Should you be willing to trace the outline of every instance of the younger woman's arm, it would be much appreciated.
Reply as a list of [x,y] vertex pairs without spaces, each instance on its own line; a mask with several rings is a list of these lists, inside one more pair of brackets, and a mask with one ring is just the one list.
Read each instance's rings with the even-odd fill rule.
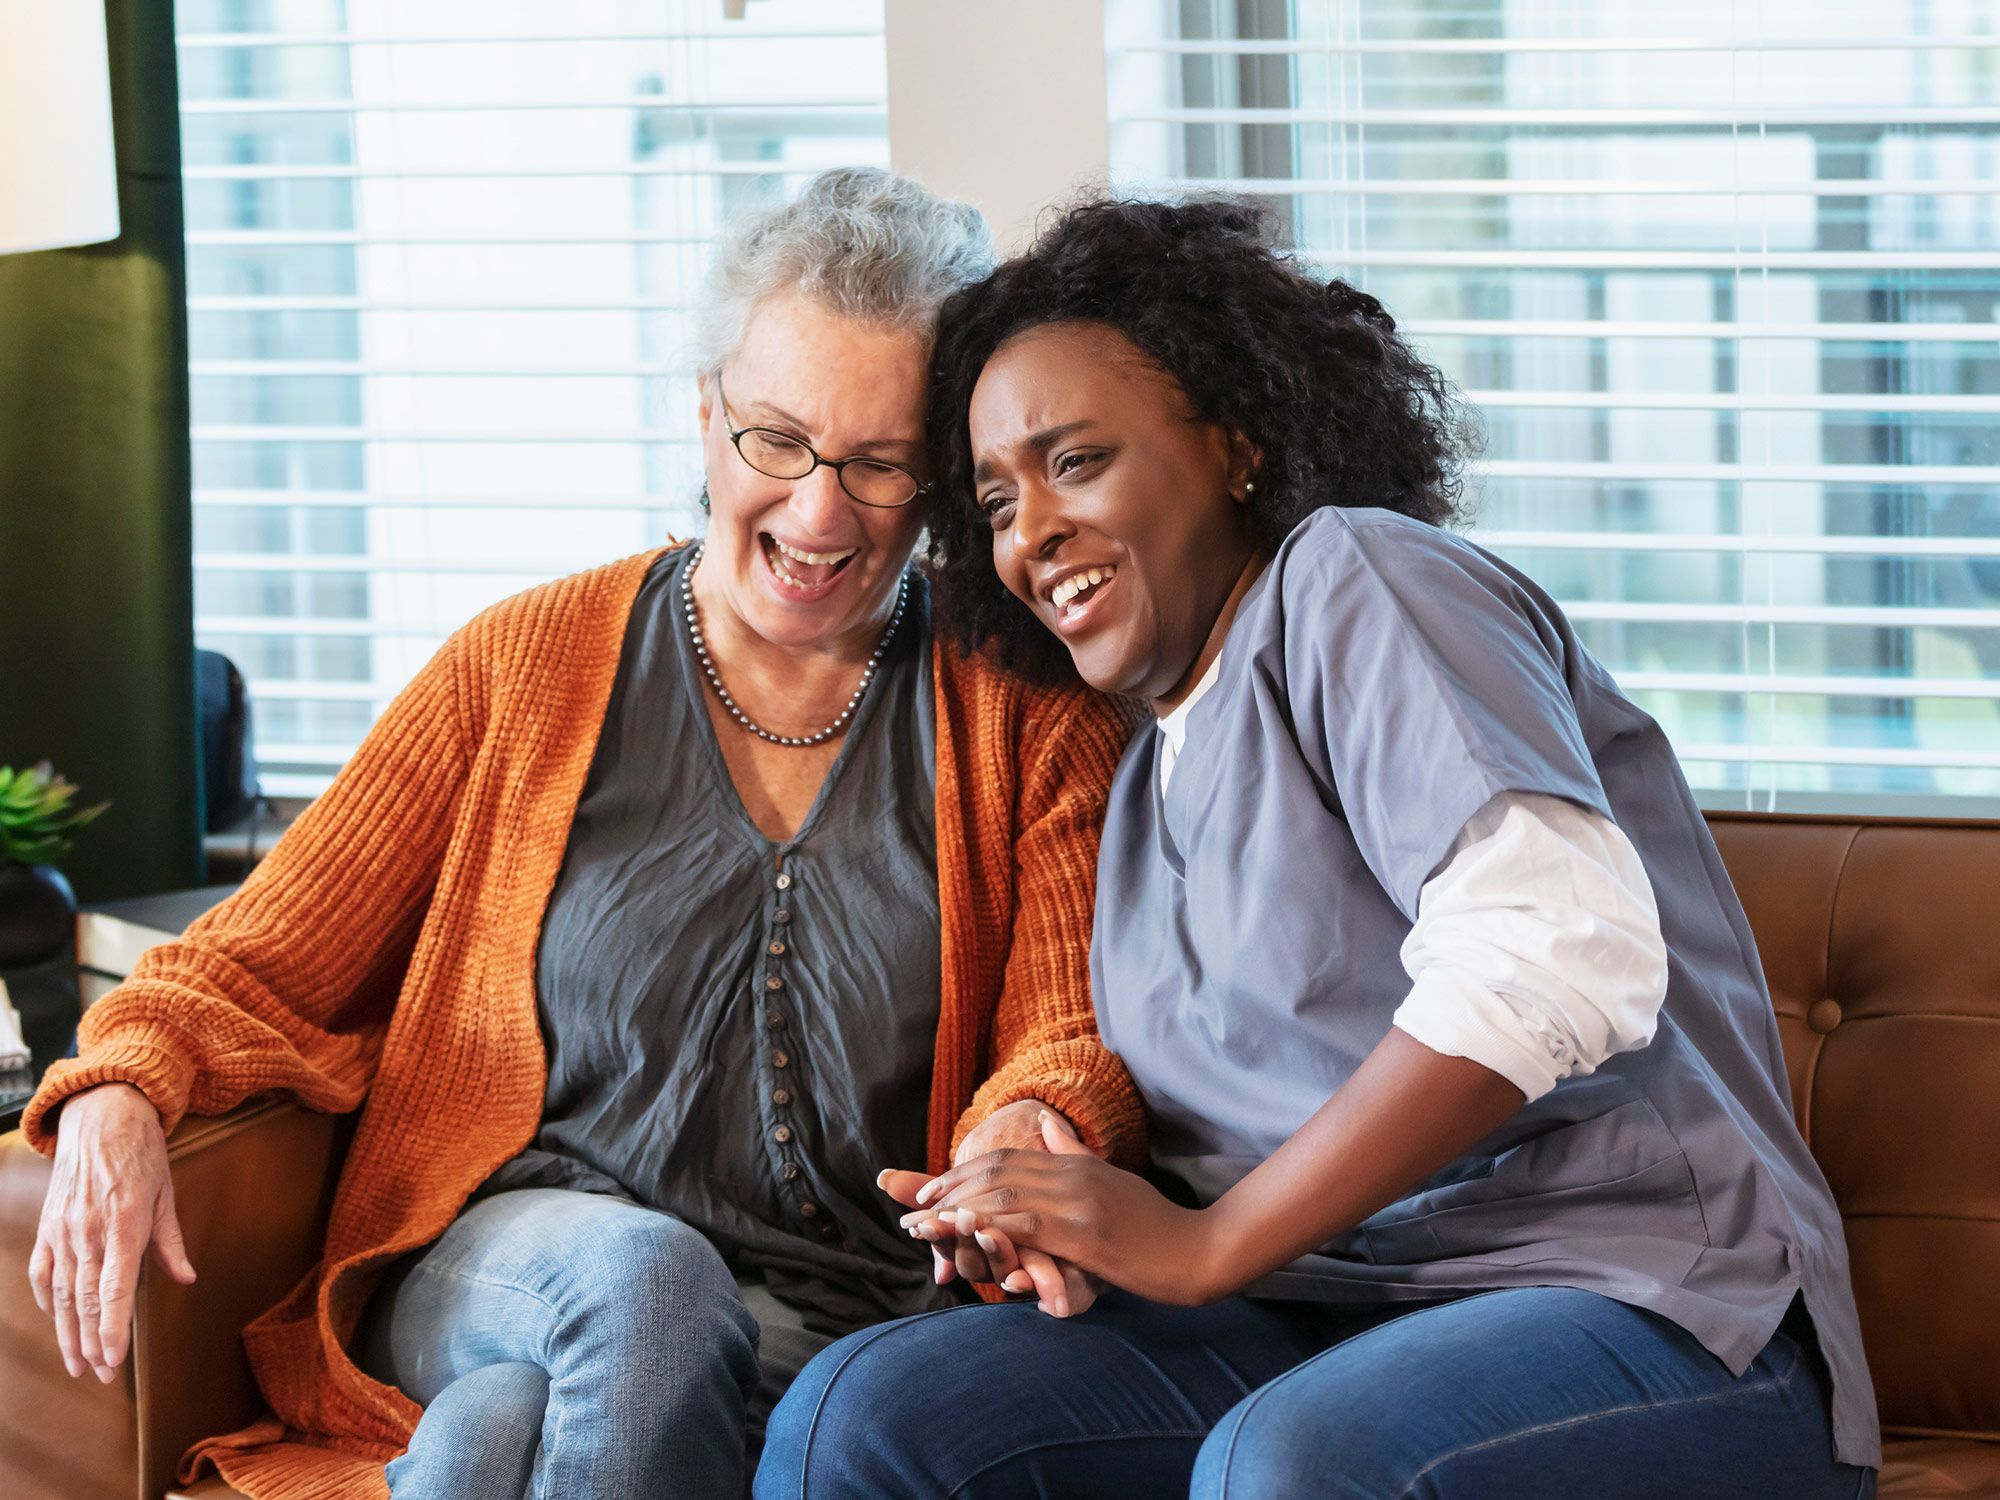
[[[1057,1236],[1089,1234],[1102,1261],[1072,1256],[1086,1269],[1163,1301],[1198,1301],[1227,1294],[1344,1232],[1409,1191],[1564,1077],[1650,1042],[1666,986],[1667,956],[1650,887],[1635,850],[1607,817],[1559,799],[1509,793],[1498,796],[1468,823],[1444,864],[1424,885],[1404,960],[1414,984],[1387,1037],[1342,1088],[1280,1149],[1205,1212],[1177,1209],[1140,1179],[1065,1163],[1036,1182],[999,1157],[965,1165],[932,1189],[913,1175],[889,1185],[900,1201],[938,1211],[948,1224],[970,1211],[980,1228],[1062,1253]],[[1148,1246],[1130,1236],[1135,1224],[1157,1239]]]

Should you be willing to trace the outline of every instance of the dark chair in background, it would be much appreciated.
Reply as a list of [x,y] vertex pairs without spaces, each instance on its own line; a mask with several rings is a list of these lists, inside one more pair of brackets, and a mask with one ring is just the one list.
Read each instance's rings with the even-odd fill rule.
[[205,835],[227,834],[247,825],[240,856],[231,841],[210,840],[208,881],[243,878],[256,861],[259,820],[267,805],[260,788],[251,707],[245,681],[235,664],[224,654],[208,650],[195,651],[195,675]]

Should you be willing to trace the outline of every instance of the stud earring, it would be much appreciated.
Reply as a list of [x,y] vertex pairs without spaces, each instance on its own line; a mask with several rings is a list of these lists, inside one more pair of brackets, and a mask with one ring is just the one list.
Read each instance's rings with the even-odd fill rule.
[[1245,482],[1244,491],[1246,497],[1255,492],[1256,487],[1255,480]]

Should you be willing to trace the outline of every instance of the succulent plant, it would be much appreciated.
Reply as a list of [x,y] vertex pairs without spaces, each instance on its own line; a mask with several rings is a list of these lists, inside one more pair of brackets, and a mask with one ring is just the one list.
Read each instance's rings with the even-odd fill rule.
[[70,806],[79,789],[55,773],[47,761],[19,771],[0,765],[0,860],[32,865],[52,862],[66,855],[72,846],[72,835],[96,819],[110,805],[106,803],[82,809]]

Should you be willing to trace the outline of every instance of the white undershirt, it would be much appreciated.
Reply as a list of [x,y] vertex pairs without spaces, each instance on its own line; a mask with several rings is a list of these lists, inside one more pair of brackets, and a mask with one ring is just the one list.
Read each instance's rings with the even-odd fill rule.
[[[1399,953],[1413,986],[1393,1016],[1394,1025],[1439,1054],[1467,1057],[1504,1076],[1533,1101],[1571,1073],[1589,1074],[1610,1057],[1649,1044],[1666,991],[1667,955],[1651,885],[1635,848],[1611,819],[1559,797],[1503,791],[1471,818],[1420,892],[1417,918]],[[1217,680],[1220,655],[1177,709],[1160,718],[1159,775],[1163,794],[1184,745],[1189,711]]]
[[1188,716],[1194,705],[1216,684],[1222,655],[1219,650],[1203,675],[1182,702],[1169,713],[1157,720],[1162,737],[1159,753],[1159,769],[1160,789],[1164,794],[1185,741]]

